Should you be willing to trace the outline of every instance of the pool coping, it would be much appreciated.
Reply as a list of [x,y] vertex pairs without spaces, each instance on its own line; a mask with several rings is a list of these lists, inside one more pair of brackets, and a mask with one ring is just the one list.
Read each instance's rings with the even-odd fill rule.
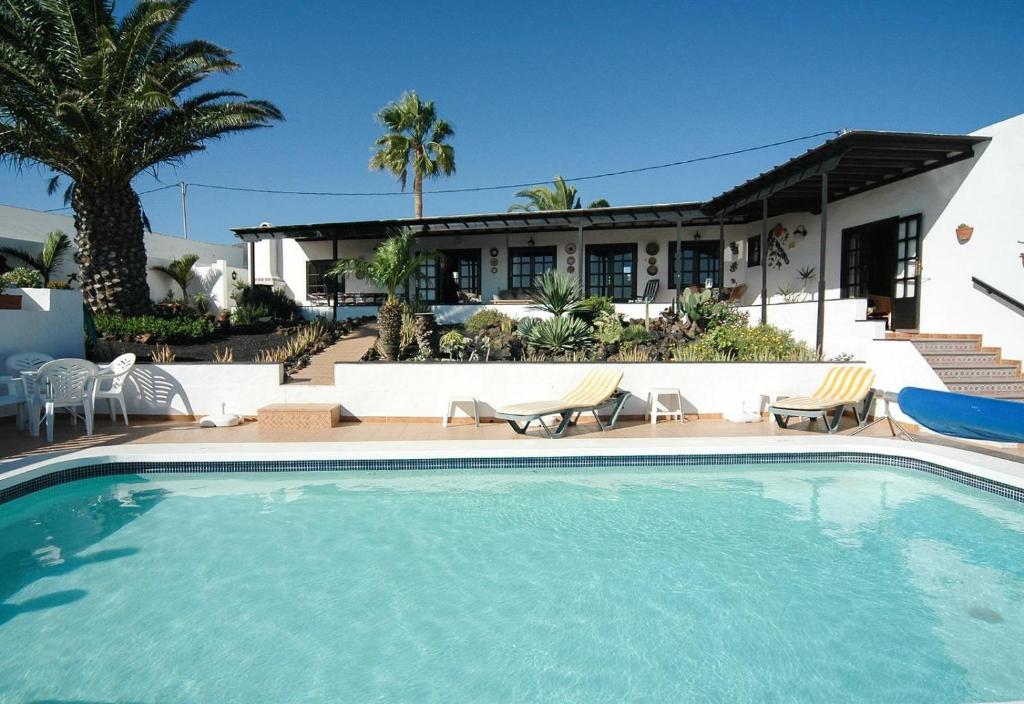
[[[491,463],[507,458],[514,465],[526,466],[542,458],[557,461],[577,459],[571,466],[604,466],[613,458],[629,458],[622,463],[634,466],[644,463],[644,458],[676,459],[685,464],[711,464],[708,460],[770,462],[773,455],[813,455],[817,461],[859,461],[854,455],[863,455],[887,465],[922,470],[1024,503],[1024,464],[958,448],[880,438],[833,436],[804,436],[800,437],[718,437],[576,440],[571,442],[542,440],[426,441],[309,443],[165,444],[133,444],[96,447],[41,458],[32,457],[0,462],[0,504],[51,486],[90,476],[147,473],[146,465],[176,465],[162,471],[199,471],[192,466],[229,463],[239,465],[232,471],[254,471],[252,464],[273,463],[275,471],[288,471],[293,463],[296,470],[363,469],[396,469],[408,461],[421,460],[424,468],[444,468],[482,459]],[[100,471],[103,465],[112,465],[111,471]]]

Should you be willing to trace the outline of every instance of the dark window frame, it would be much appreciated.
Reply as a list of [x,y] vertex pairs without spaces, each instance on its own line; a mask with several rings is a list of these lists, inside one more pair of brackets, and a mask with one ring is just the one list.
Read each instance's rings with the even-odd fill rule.
[[[681,243],[684,254],[684,277],[682,283],[683,288],[694,286],[703,287],[707,277],[701,275],[701,268],[695,255],[702,254],[710,258],[714,265],[714,270],[711,276],[714,288],[722,286],[723,277],[721,255],[721,242],[717,240],[685,240]],[[674,291],[676,287],[676,243],[671,241],[668,248],[669,262],[667,269],[669,278],[668,288]],[[686,277],[685,256],[687,250],[693,251],[695,256],[694,261],[695,265],[692,272],[694,279],[688,281]]]
[[[331,259],[306,260],[306,297],[308,301],[315,297],[331,298],[336,287],[338,293],[345,293],[345,281],[343,277],[325,278],[326,271],[333,267],[335,262]],[[322,291],[313,292],[315,287],[323,287]]]
[[760,234],[747,238],[746,266],[750,268],[762,266],[761,238]]
[[637,298],[637,287],[639,275],[638,269],[638,243],[621,242],[623,243],[616,243],[586,244],[583,264],[585,268],[584,273],[585,295],[607,295],[607,291],[596,292],[591,283],[591,263],[590,259],[592,254],[617,253],[628,253],[632,256],[631,267],[631,279],[632,291],[625,297],[612,297],[615,302],[628,302]]
[[[477,295],[482,297],[482,250],[478,248],[439,250],[444,263],[434,258],[422,265],[415,278],[414,293],[416,299],[422,302],[434,304],[439,303],[442,296],[440,285],[443,273],[450,272],[454,259],[459,261],[459,290]],[[467,287],[466,279],[475,284],[475,288]],[[465,263],[470,264],[468,273],[462,268]],[[428,285],[423,285],[425,280]]]
[[[538,268],[536,259],[542,257],[551,259],[550,269],[557,269],[558,264],[557,259],[558,246],[537,246],[509,247],[507,251],[507,280],[509,289],[524,288],[530,288],[537,276],[545,272],[549,268]],[[514,258],[529,256],[529,274],[514,274]],[[526,283],[517,285],[514,278],[518,276],[521,280],[525,275]]]

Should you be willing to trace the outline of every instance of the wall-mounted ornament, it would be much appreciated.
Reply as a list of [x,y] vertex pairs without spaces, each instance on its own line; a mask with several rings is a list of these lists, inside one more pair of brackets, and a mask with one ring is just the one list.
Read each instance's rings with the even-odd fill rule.
[[498,269],[496,266],[492,266],[491,268],[491,272],[492,274],[496,274],[498,273]]
[[973,236],[974,228],[962,222],[956,229],[956,234],[958,242],[962,245],[968,243]]
[[571,266],[567,266],[567,273],[572,274],[575,272],[575,267],[570,265]]
[[648,242],[645,247],[645,251],[648,255],[653,256],[657,255],[660,249],[658,242]]
[[647,267],[647,271],[648,275],[653,276],[657,275],[658,271],[658,267],[654,265],[651,265]]
[[496,267],[498,265],[499,261],[496,256],[492,256],[489,263],[492,267]]
[[568,266],[572,266],[574,265],[576,261],[574,256],[569,256],[566,258],[566,262]]
[[574,254],[576,250],[576,244],[570,242],[565,245],[564,249],[567,254]]
[[699,231],[696,231],[693,237],[693,239],[698,241],[702,239],[702,237]]
[[798,225],[792,233],[794,237],[801,239],[805,238],[807,236],[807,232],[806,228],[802,225]]
[[735,257],[739,257],[739,243],[735,241],[729,243],[729,249],[731,253]]
[[648,258],[648,263],[649,265],[653,265],[657,264],[657,258],[653,256],[652,256]]
[[791,249],[796,244],[790,242],[791,237],[789,232],[781,223],[777,223],[769,232],[768,243],[768,249],[766,261],[768,267],[780,270],[784,265],[788,265],[790,261],[788,254],[786,253],[787,243]]
[[738,262],[736,261],[732,261],[729,266],[729,270],[730,272],[734,272],[737,270],[738,266]]
[[363,279],[363,275],[362,272],[357,271],[355,274],[356,279],[359,280]]
[[499,251],[497,247],[492,247],[489,252],[491,257],[496,257],[499,255]]

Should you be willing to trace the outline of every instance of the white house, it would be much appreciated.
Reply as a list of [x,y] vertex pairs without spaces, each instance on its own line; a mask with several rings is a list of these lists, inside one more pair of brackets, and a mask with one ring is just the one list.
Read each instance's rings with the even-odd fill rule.
[[[197,276],[195,283],[189,289],[190,294],[203,292],[211,299],[214,309],[232,306],[231,295],[234,280],[246,281],[248,276],[244,246],[217,244],[163,234],[147,232],[144,237],[149,267],[166,264],[184,254],[193,253],[200,257],[195,268]],[[75,230],[73,217],[0,204],[0,247],[12,247],[38,255],[49,232],[60,230],[74,240]],[[165,275],[148,269],[147,279],[152,299],[158,301],[164,298],[169,290],[176,297],[181,296],[177,286]],[[79,269],[72,256],[68,256],[62,269],[57,272],[57,278],[62,280]],[[8,266],[22,265],[12,257],[7,257]]]
[[253,281],[284,287],[304,305],[319,313],[349,315],[345,309],[376,304],[378,292],[367,282],[350,278],[335,285],[322,276],[334,258],[369,255],[391,228],[410,227],[419,233],[423,247],[445,253],[443,263],[424,269],[415,294],[434,305],[442,320],[463,320],[481,305],[502,305],[514,315],[520,311],[513,303],[537,273],[551,267],[579,276],[588,294],[610,295],[635,317],[643,316],[643,306],[629,306],[630,301],[653,299],[652,315],[673,301],[675,288],[710,285],[745,306],[753,316],[790,329],[828,354],[860,353],[866,343],[884,337],[887,330],[951,336],[982,335],[986,346],[1000,347],[1005,358],[1024,359],[1024,167],[1024,114],[966,135],[849,131],[708,201],[564,211],[502,213],[372,221],[248,227],[233,230],[250,247]]

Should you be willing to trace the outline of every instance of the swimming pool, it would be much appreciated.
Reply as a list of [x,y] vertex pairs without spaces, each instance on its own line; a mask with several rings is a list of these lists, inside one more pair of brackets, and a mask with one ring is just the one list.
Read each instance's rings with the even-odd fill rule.
[[[323,471],[133,474],[139,467],[114,467],[116,473],[53,486],[0,505],[0,701],[178,702],[503,701],[985,702],[1024,698],[1024,504],[914,468],[856,461],[785,458],[748,464],[721,458],[689,463],[631,457],[613,460],[452,462],[423,463],[431,471],[403,470],[401,463]],[[155,469],[204,470],[202,465],[167,465]]]

